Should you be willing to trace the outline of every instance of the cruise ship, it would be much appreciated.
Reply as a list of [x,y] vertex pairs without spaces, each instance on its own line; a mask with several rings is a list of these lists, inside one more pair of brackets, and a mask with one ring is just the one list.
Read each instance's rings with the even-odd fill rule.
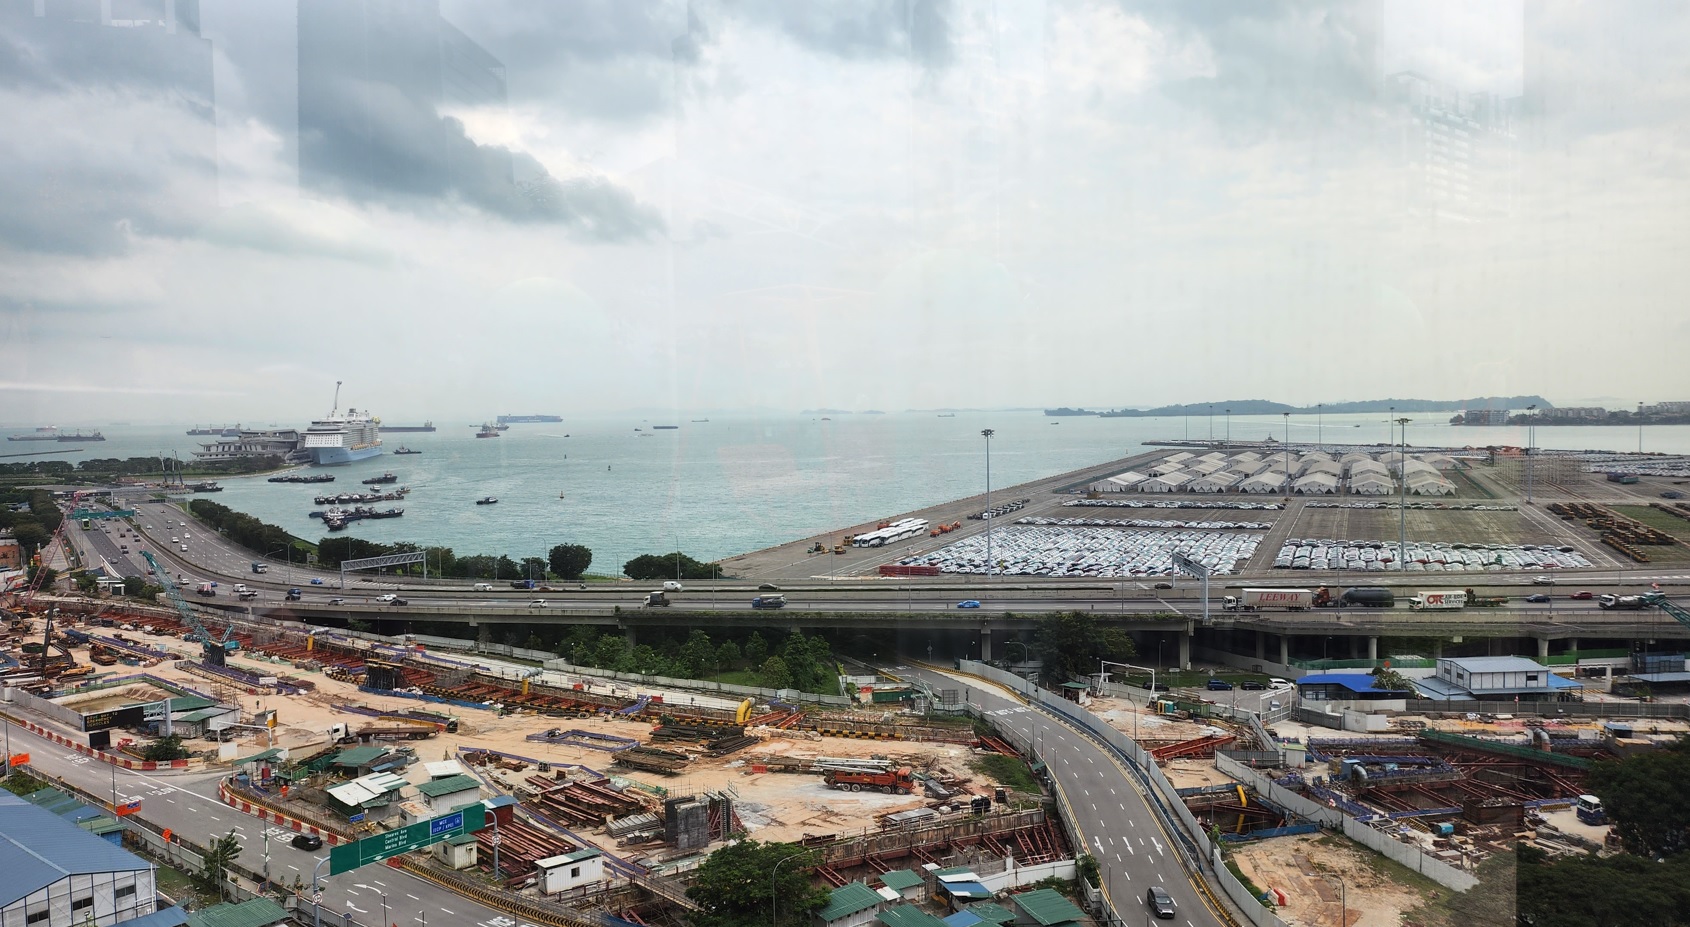
[[344,464],[373,457],[381,453],[380,430],[379,422],[368,413],[351,407],[343,413],[338,407],[339,380],[337,381],[334,410],[325,418],[313,421],[303,435],[303,449],[310,453],[313,464],[323,466]]
[[200,445],[201,450],[193,452],[199,462],[218,462],[258,457],[277,457],[290,464],[310,462],[311,456],[301,450],[301,436],[298,429],[275,429],[242,430],[233,436],[224,436],[220,440]]

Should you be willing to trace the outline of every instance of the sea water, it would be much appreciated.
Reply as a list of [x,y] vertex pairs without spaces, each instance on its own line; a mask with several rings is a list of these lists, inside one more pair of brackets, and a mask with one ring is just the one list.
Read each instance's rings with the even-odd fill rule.
[[[497,438],[477,439],[472,424],[440,424],[438,432],[385,434],[383,455],[351,465],[303,470],[335,474],[328,484],[270,484],[264,476],[218,478],[224,492],[201,496],[315,540],[328,534],[320,521],[309,518],[316,494],[366,491],[360,480],[391,470],[412,492],[404,501],[373,504],[405,509],[403,518],[355,521],[342,533],[378,542],[402,541],[450,547],[458,555],[542,556],[556,543],[582,543],[594,551],[594,572],[609,571],[637,554],[682,550],[699,559],[716,559],[858,525],[986,491],[988,444],[981,431],[990,427],[990,478],[995,502],[1013,499],[1009,486],[1145,452],[1147,441],[1187,439],[1285,440],[1287,422],[1279,415],[1154,418],[1047,417],[1037,411],[994,412],[786,415],[669,422],[607,417],[511,426]],[[46,443],[7,442],[0,453],[48,452],[46,456],[0,458],[0,462],[178,455],[186,461],[208,436],[187,436],[186,426],[100,426],[108,441],[83,445],[79,453]],[[1385,444],[1391,440],[1385,414],[1291,416],[1292,443]],[[1525,428],[1447,426],[1450,413],[1408,413],[1411,446],[1524,445]],[[1637,429],[1621,427],[1543,426],[1536,429],[1538,445],[1550,448],[1636,450]],[[1643,435],[1645,450],[1690,454],[1690,426],[1648,426]],[[496,505],[475,505],[486,495],[499,498]],[[401,445],[423,453],[394,456]],[[675,430],[652,430],[652,424],[678,424]]]

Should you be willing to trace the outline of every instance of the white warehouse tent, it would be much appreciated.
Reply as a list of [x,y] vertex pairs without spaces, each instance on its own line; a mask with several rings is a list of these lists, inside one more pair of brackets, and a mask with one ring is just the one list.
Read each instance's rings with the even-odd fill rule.
[[1364,459],[1347,463],[1347,474],[1352,480],[1367,475],[1376,475],[1382,477],[1388,476],[1389,471],[1386,466],[1370,459]]
[[1280,472],[1269,470],[1251,476],[1240,483],[1239,488],[1242,492],[1263,494],[1278,493],[1282,490],[1286,482],[1285,476]]
[[1157,475],[1145,480],[1138,484],[1138,491],[1161,493],[1182,491],[1192,479],[1192,475],[1179,470],[1172,473]]
[[1243,479],[1243,475],[1232,471],[1223,470],[1200,477],[1192,481],[1187,488],[1192,492],[1205,493],[1219,493],[1231,489]]
[[1190,459],[1195,456],[1189,452],[1181,451],[1170,455],[1164,459],[1164,462],[1179,462]]
[[1351,479],[1349,489],[1351,493],[1361,495],[1389,495],[1395,491],[1395,482],[1382,474],[1367,473]]
[[1441,471],[1455,468],[1457,464],[1453,458],[1443,454],[1432,453],[1421,456],[1421,460],[1425,463]]
[[1165,461],[1148,469],[1148,475],[1156,477],[1163,476],[1168,474],[1181,472],[1184,469],[1181,463],[1170,461]]
[[1333,474],[1318,471],[1309,474],[1297,480],[1294,484],[1295,491],[1301,494],[1331,494],[1336,492],[1338,480]]
[[1336,476],[1342,473],[1342,467],[1338,463],[1322,457],[1311,455],[1302,462],[1298,472],[1302,475],[1319,472]]
[[1239,464],[1261,460],[1261,455],[1250,451],[1246,451],[1234,455],[1229,459],[1235,464]]
[[1455,489],[1454,483],[1433,473],[1418,473],[1411,470],[1407,477],[1407,490],[1410,494],[1445,496],[1454,494]]
[[1119,492],[1130,491],[1147,476],[1133,471],[1111,476],[1090,484],[1089,491],[1096,492]]
[[1189,462],[1186,468],[1187,471],[1203,475],[1218,472],[1226,469],[1226,464],[1221,461],[1200,459],[1193,462]]

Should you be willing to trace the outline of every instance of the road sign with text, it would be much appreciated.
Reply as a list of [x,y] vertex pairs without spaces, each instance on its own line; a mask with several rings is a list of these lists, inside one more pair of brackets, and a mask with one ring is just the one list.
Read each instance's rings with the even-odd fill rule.
[[330,875],[335,875],[435,844],[456,836],[481,830],[485,826],[485,807],[479,803],[472,803],[447,814],[413,824],[396,830],[333,847],[330,853]]
[[1171,561],[1173,566],[1180,571],[1195,578],[1207,578],[1210,574],[1209,568],[1204,564],[1191,558],[1184,553],[1176,551],[1171,553]]

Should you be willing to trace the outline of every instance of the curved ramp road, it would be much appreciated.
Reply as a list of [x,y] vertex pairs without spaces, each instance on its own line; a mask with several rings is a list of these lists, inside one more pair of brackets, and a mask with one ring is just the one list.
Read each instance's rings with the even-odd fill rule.
[[[1145,788],[1127,766],[1104,747],[1053,716],[1028,705],[997,686],[971,677],[955,676],[926,667],[897,666],[897,675],[924,679],[936,689],[966,689],[967,699],[1022,744],[1031,744],[1066,804],[1072,827],[1086,846],[1075,850],[1092,854],[1099,863],[1106,896],[1123,923],[1175,924],[1184,927],[1232,927],[1234,920],[1211,909],[1206,892],[1198,888],[1186,865],[1191,850],[1151,806]],[[1156,919],[1144,900],[1152,885],[1164,886],[1176,903],[1176,917],[1171,921]]]

